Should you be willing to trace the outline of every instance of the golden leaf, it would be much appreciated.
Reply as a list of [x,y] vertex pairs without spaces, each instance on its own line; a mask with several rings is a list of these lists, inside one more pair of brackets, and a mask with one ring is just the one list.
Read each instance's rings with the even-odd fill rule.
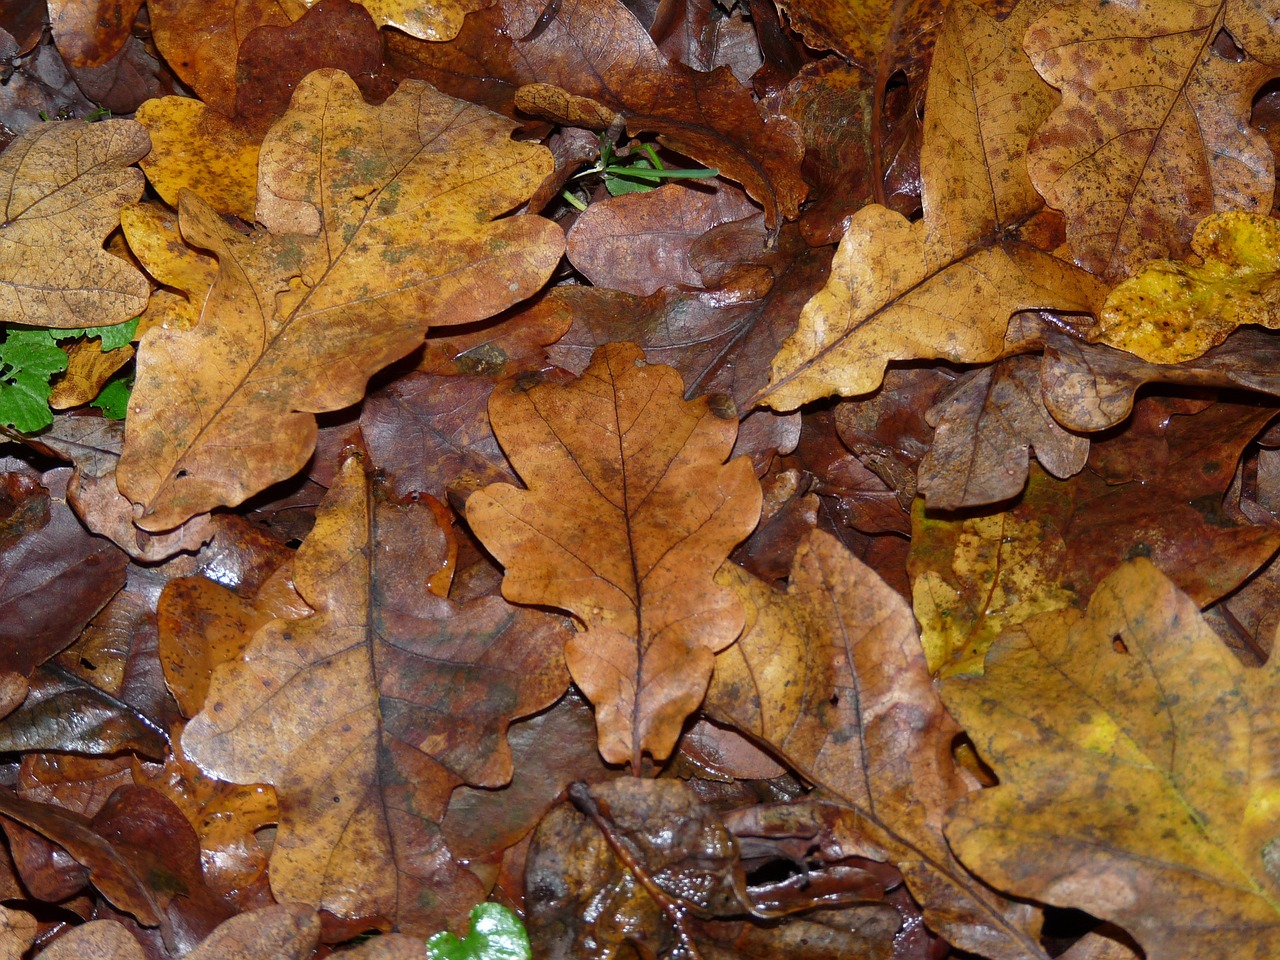
[[38,124],[12,142],[0,157],[0,193],[5,198],[0,213],[0,311],[7,321],[61,329],[114,324],[136,317],[146,305],[150,285],[132,264],[102,249],[104,239],[119,223],[119,207],[140,197],[144,183],[140,172],[129,167],[148,152],[146,130],[131,120],[113,120],[93,124],[62,122]]
[[368,107],[347,75],[328,70],[311,73],[298,88],[289,112],[269,132],[261,152],[257,217],[269,230],[246,237],[224,222],[213,208],[190,190],[181,192],[179,219],[184,238],[218,258],[218,278],[206,296],[186,291],[203,309],[192,329],[152,329],[142,339],[118,478],[122,492],[143,508],[139,527],[160,531],[219,504],[232,505],[298,470],[310,455],[316,436],[314,414],[343,407],[360,398],[369,375],[417,347],[428,324],[462,324],[488,317],[540,288],[561,256],[564,234],[551,222],[530,215],[493,220],[522,201],[552,169],[546,148],[509,141],[510,121],[418,82],[408,81],[380,107]]

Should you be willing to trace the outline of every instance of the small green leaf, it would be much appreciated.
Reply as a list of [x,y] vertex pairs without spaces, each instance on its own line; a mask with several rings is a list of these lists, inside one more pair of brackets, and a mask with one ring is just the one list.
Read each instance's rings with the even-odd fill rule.
[[449,932],[440,932],[427,941],[427,960],[531,960],[531,950],[527,934],[521,921],[513,912],[498,904],[484,903],[472,908],[470,932],[461,940]]
[[121,348],[129,344],[134,339],[140,318],[136,317],[122,323],[90,329],[84,332],[89,336],[100,338],[102,351],[107,352]]
[[133,376],[114,377],[105,384],[96,399],[91,402],[91,406],[101,410],[107,419],[120,420],[125,418],[133,384]]
[[49,381],[52,375],[66,369],[67,359],[46,330],[8,329],[0,346],[0,422],[25,433],[33,433],[53,423],[48,404],[51,389]]

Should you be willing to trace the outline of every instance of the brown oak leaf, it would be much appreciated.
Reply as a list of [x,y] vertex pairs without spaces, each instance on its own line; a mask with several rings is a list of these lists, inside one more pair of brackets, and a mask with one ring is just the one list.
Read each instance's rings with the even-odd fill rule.
[[725,465],[737,432],[737,416],[726,416],[705,398],[685,402],[680,377],[669,367],[645,364],[642,351],[631,343],[602,346],[580,379],[566,386],[545,385],[524,392],[507,388],[494,391],[489,414],[497,437],[527,489],[496,483],[472,495],[467,506],[467,522],[506,569],[502,593],[515,602],[551,605],[575,613],[588,629],[571,640],[565,652],[573,678],[596,707],[601,752],[608,762],[630,762],[638,772],[644,750],[660,761],[670,754],[686,718],[702,701],[717,650],[733,642],[742,626],[742,611],[732,593],[711,579],[734,545],[750,532],[760,512],[761,492],[749,460],[742,456]]

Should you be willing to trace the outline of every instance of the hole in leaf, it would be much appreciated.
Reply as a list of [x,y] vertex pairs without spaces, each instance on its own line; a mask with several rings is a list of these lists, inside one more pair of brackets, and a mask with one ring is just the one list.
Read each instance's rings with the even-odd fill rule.
[[1119,632],[1112,637],[1112,648],[1118,653],[1126,655],[1130,652]]
[[1229,62],[1238,63],[1242,62],[1246,57],[1245,51],[1241,48],[1227,28],[1219,30],[1212,43],[1211,48],[1214,55]]

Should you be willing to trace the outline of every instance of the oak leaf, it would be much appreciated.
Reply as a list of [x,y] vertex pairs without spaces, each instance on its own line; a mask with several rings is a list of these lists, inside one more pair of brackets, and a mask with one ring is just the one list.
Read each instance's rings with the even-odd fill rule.
[[296,555],[293,580],[315,614],[298,620],[277,619],[258,630],[239,660],[217,667],[203,709],[182,735],[185,754],[207,774],[239,783],[272,783],[280,799],[280,826],[270,861],[270,882],[277,899],[306,902],[345,918],[382,916],[404,930],[423,934],[460,922],[485,889],[451,857],[438,828],[450,790],[461,781],[496,788],[512,775],[505,735],[507,722],[551,704],[566,686],[560,650],[570,632],[560,617],[512,607],[493,596],[459,606],[429,593],[417,570],[445,541],[432,510],[422,503],[390,501],[366,478],[359,457],[349,457],[317,512],[315,528]]
[[911,612],[904,599],[828,534],[813,530],[797,549],[787,594],[781,594],[729,564],[720,571],[718,582],[733,584],[748,609],[748,625],[738,643],[719,654],[706,708],[712,715],[771,745],[827,799],[840,804],[851,835],[871,826],[871,838],[902,871],[930,926],[961,948],[1004,960],[1044,956],[1037,943],[1038,921],[1035,912],[1007,900],[973,879],[952,857],[942,833],[947,810],[970,790],[951,757],[950,747],[957,730],[935,693]]
[[1280,221],[1235,210],[1206,217],[1197,225],[1190,247],[1195,259],[1189,262],[1158,260],[1147,263],[1137,274],[1115,287],[1108,296],[1090,339],[1124,350],[1152,363],[1179,363],[1194,359],[1221,343],[1238,325],[1255,324],[1275,329],[1280,325]]
[[1200,617],[1196,604],[1147,560],[1134,559],[1100,583],[1086,612],[1047,614],[1004,633],[990,650],[983,677],[952,678],[943,685],[943,696],[1001,782],[964,799],[946,830],[961,860],[985,879],[1016,895],[1082,909],[1125,927],[1152,957],[1197,959],[1211,954],[1264,957],[1280,954],[1280,875],[1274,855],[1280,840],[1274,809],[1280,760],[1274,735],[1277,659],[1257,670],[1243,668]]
[[[1062,102],[1038,131],[1026,156],[1029,174],[1048,204],[1066,214],[1068,241],[1077,263],[1112,280],[1123,277],[1143,259],[1182,255],[1195,222],[1216,211],[1235,209],[1267,214],[1274,189],[1274,161],[1265,138],[1250,127],[1250,102],[1280,57],[1280,41],[1263,5],[1242,0],[1206,5],[1189,0],[1172,0],[1156,5],[1056,6],[1031,25],[1026,35],[1026,50],[1040,74],[1062,92]],[[1227,53],[1214,40],[1226,30]]]
[[965,1],[952,4],[935,52],[926,101],[922,166],[934,172],[923,184],[924,219],[914,223],[882,206],[870,205],[856,212],[838,249],[827,286],[805,305],[797,329],[774,358],[771,384],[757,397],[776,409],[788,410],[830,394],[853,396],[870,392],[881,384],[886,363],[894,359],[942,358],[963,362],[987,362],[1014,347],[1005,338],[1012,313],[1039,306],[1086,313],[1102,295],[1095,278],[1018,238],[1015,232],[1043,206],[1023,170],[1026,143],[1037,122],[1052,108],[1052,91],[1037,77],[1021,49],[1020,30],[1041,5],[1026,1],[1002,24]]
[[268,134],[261,153],[257,218],[272,232],[243,237],[193,192],[183,191],[178,215],[184,237],[219,258],[218,278],[204,300],[200,320],[190,329],[152,329],[142,339],[118,480],[121,491],[142,508],[139,527],[162,531],[218,504],[233,504],[301,468],[317,438],[314,414],[347,406],[360,397],[370,374],[415,348],[428,324],[466,323],[487,317],[540,288],[561,255],[564,237],[557,225],[530,215],[493,220],[520,202],[550,170],[549,154],[541,147],[509,141],[507,120],[409,81],[380,107],[366,106],[352,80],[335,71],[317,71],[302,81],[287,115]]
[[0,192],[5,197],[0,214],[0,310],[7,321],[56,328],[76,328],[120,323],[138,315],[146,304],[149,288],[147,280],[133,265],[101,248],[105,238],[119,223],[119,207],[142,196],[143,177],[129,166],[146,154],[149,145],[145,130],[133,121],[113,120],[96,123],[54,122],[37,125],[12,142],[0,157]]
[[933,444],[919,466],[919,489],[932,509],[949,510],[994,503],[1016,496],[1027,483],[1031,449],[1044,469],[1062,479],[1084,468],[1089,449],[1089,439],[1066,432],[1050,415],[1041,397],[1039,360],[1019,355],[966,374],[939,400],[928,416],[937,423]]
[[600,347],[581,379],[566,386],[494,391],[489,414],[497,438],[528,489],[498,483],[473,494],[467,505],[467,522],[505,568],[503,595],[518,603],[546,604],[573,612],[587,627],[567,645],[566,656],[572,677],[596,707],[601,753],[609,762],[631,762],[638,771],[644,750],[660,761],[670,754],[686,718],[700,703],[712,670],[714,652],[733,642],[742,626],[742,610],[730,591],[713,583],[713,575],[735,544],[749,533],[759,516],[761,492],[748,459],[724,463],[733,446],[738,424],[705,399],[683,401],[680,378],[670,367],[645,365],[640,348],[623,342]]

